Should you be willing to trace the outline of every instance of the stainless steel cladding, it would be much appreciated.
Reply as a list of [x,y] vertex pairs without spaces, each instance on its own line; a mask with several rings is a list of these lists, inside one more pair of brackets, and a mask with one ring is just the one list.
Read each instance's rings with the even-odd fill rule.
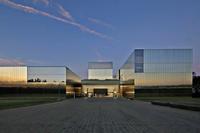
[[163,86],[192,85],[192,49],[136,49],[130,56],[120,70],[120,76],[122,80],[126,80],[133,79],[135,80],[135,85],[136,87],[147,86]]

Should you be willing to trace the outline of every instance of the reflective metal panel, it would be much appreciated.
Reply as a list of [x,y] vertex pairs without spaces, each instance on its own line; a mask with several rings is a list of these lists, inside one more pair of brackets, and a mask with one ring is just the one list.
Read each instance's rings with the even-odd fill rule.
[[89,62],[88,65],[88,69],[112,69],[113,67],[113,63],[111,62]]
[[25,84],[27,81],[27,67],[0,67],[0,84]]
[[28,82],[37,83],[43,83],[47,84],[45,83],[62,84],[66,84],[66,68],[64,67],[28,67]]
[[75,82],[80,83],[81,82],[81,78],[76,74],[69,69],[67,67],[66,72],[66,80],[70,82]]
[[[144,49],[143,56],[143,61],[142,58],[142,50],[135,50],[128,59],[120,70],[120,76],[122,80],[126,80],[133,79],[135,80],[135,85],[138,86],[159,86],[180,85],[191,85],[192,83],[192,50],[190,49]],[[134,55],[135,57],[132,56]],[[134,64],[136,65],[131,65]]]
[[88,79],[100,79],[98,80],[112,79],[113,77],[113,63],[111,62],[89,62],[88,65]]
[[88,72],[88,79],[100,79],[98,80],[112,79],[113,77],[112,69],[89,69]]

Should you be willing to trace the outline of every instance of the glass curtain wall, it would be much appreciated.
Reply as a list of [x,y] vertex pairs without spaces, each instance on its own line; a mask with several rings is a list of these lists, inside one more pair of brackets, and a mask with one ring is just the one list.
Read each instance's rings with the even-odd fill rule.
[[66,72],[66,92],[67,96],[72,97],[75,95],[76,96],[81,96],[82,94],[81,79],[80,77],[69,69],[67,67]]
[[17,67],[0,67],[0,83],[1,85],[6,84],[26,84],[27,82],[27,67],[23,66],[25,67],[21,66],[23,67],[19,67],[15,66]]
[[122,79],[135,79],[135,85],[138,86],[163,86],[184,85],[191,85],[192,83],[192,50],[190,49],[146,49],[142,50],[140,49],[136,49],[131,55],[123,66],[122,65],[120,76],[121,74]]
[[81,78],[75,73],[73,72],[68,68],[66,68],[66,80],[69,82],[73,82],[80,83],[81,82]]
[[47,83],[52,84],[65,84],[66,82],[66,68],[64,67],[28,67],[28,82],[31,83],[42,83],[49,84]]
[[36,92],[40,93],[41,91],[47,93],[65,93],[66,85],[66,67],[51,67],[47,66],[49,67],[28,67],[28,86],[30,91],[32,92]]
[[97,79],[102,80],[109,79],[113,79],[113,63],[111,62],[89,62],[88,65],[88,79]]
[[56,89],[61,88],[65,89],[66,83],[66,68],[64,67],[52,67],[46,66],[48,67],[28,67],[28,87],[33,88],[47,88],[52,89],[52,88]]

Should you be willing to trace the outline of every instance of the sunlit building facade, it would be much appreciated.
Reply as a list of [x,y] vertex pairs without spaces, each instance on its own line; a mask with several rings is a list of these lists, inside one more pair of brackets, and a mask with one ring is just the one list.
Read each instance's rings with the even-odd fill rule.
[[88,79],[95,79],[102,80],[109,79],[113,79],[113,63],[111,62],[89,62],[88,65]]
[[56,92],[60,93],[64,93],[66,88],[66,67],[62,66],[29,66],[28,69],[27,73],[28,81],[27,79],[28,84],[27,85],[29,90],[31,90],[31,92],[39,92],[41,91],[47,93],[56,93]]
[[82,80],[82,86],[83,92],[86,96],[90,97],[95,96],[95,97],[102,96],[112,97],[116,95],[119,91],[119,80],[115,79],[113,79],[113,63],[111,62],[89,62],[88,65],[88,79],[86,79]]
[[74,97],[74,96],[78,97],[82,96],[82,91],[81,78],[75,73],[68,68],[66,70],[66,95],[69,97]]
[[31,83],[38,83],[55,84],[65,84],[66,82],[66,67],[60,66],[61,67],[55,66],[57,67],[45,66],[44,67],[38,66],[34,66],[32,67],[28,67],[28,82]]
[[1,67],[0,68],[0,85],[3,86],[7,86],[5,85],[11,86],[15,86],[15,85],[19,86],[23,85],[27,83],[27,67],[25,66],[17,67],[19,66],[14,66],[10,67],[12,66],[6,67],[8,66],[3,66]]
[[[159,94],[162,95],[162,91],[164,95],[170,92],[175,94],[176,93],[178,94],[176,95],[187,93],[191,93],[192,79],[192,49],[136,49],[129,57],[125,63],[120,69],[119,73],[120,77],[119,77],[121,81],[132,80],[136,81],[135,82],[135,92],[137,93],[154,92]],[[173,90],[178,90],[176,91]]]
[[0,92],[3,93],[55,93],[64,93],[64,94],[70,91],[75,90],[74,88],[76,84],[80,84],[81,79],[73,72],[68,68],[64,66],[7,66],[3,66],[1,67],[0,68]]
[[82,80],[82,86],[84,95],[90,97],[114,97],[118,95],[119,91],[119,80],[114,79],[106,80],[99,80],[97,79],[93,80],[86,79]]
[[128,58],[118,72],[116,78],[113,78],[113,62],[88,62],[88,78],[82,80],[78,75],[73,72],[68,68],[64,66],[0,66],[0,94],[7,93],[20,93],[24,92],[29,93],[63,93],[68,95],[66,96],[106,96],[110,97],[121,96],[129,97],[136,96],[152,96],[156,95],[159,96],[163,95],[164,96],[168,95],[172,96],[177,95],[191,95],[192,91],[192,62],[193,56],[192,49],[136,49]]

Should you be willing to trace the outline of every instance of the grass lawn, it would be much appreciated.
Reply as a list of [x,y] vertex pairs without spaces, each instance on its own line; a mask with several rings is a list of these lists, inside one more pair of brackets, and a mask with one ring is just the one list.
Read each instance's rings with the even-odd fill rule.
[[30,106],[40,104],[52,102],[56,102],[61,100],[65,98],[64,95],[63,95],[59,97],[56,95],[50,95],[52,94],[48,95],[49,94],[45,95],[30,95],[26,94],[28,95],[8,95],[0,96],[0,110],[4,109],[15,108],[19,107]]
[[156,101],[169,102],[180,103],[194,105],[200,106],[200,98],[185,97],[137,97],[134,99],[139,100],[145,101],[147,102]]

